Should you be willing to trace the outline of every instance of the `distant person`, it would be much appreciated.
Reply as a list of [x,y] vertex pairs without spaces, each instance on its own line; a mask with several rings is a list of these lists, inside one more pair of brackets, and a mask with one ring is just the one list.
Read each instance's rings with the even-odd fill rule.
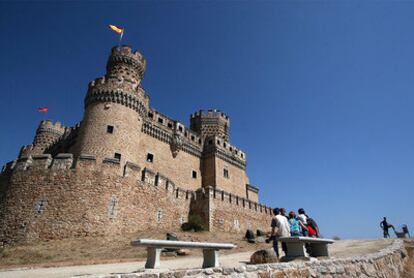
[[302,230],[305,229],[307,230],[307,227],[296,217],[296,213],[294,211],[290,211],[289,213],[289,217],[288,221],[290,226],[290,232],[291,236],[301,236],[302,234]]
[[315,220],[311,218],[307,215],[306,216],[307,220],[307,224],[308,236],[311,237],[315,237],[319,238],[320,236],[319,228]]
[[[290,235],[290,229],[288,221],[286,216],[281,215],[281,211],[278,207],[273,210],[274,217],[272,218],[271,227],[272,228],[271,233],[271,239],[273,239],[273,247],[276,254],[279,258],[278,243],[278,238],[281,237],[289,237]],[[282,241],[282,249],[286,255],[287,250],[286,243]]]
[[[297,217],[300,222],[306,227],[307,223],[307,217],[304,209],[303,208],[299,208],[298,211],[298,215]],[[302,229],[302,235],[304,236],[308,236],[308,230],[306,229]]]
[[288,218],[290,217],[286,216],[286,212],[285,208],[280,208],[280,214],[285,217],[287,218],[288,221],[290,219]]
[[391,229],[395,230],[393,225],[388,223],[386,217],[383,217],[383,221],[380,222],[380,227],[382,228],[383,232],[384,239],[385,238],[390,238],[389,232],[389,228],[393,228]]

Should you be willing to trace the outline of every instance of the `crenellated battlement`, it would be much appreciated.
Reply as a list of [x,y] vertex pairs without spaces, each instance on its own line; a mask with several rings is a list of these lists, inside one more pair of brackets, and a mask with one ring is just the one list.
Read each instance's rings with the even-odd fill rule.
[[228,141],[229,139],[230,118],[224,113],[219,110],[215,109],[213,110],[209,110],[205,111],[200,109],[198,112],[194,113],[190,116],[190,129],[198,133],[202,137],[204,138],[213,136],[217,136],[222,138]]
[[206,158],[212,155],[215,155],[228,162],[244,170],[246,166],[246,154],[238,148],[226,141],[222,138],[215,136],[206,138],[203,150],[203,154]]
[[139,75],[142,77],[145,71],[146,65],[146,61],[141,53],[137,51],[133,51],[131,47],[129,46],[124,45],[122,46],[117,46],[112,48],[110,57],[109,57],[107,66],[107,70],[110,71],[111,67],[115,64],[122,63],[131,66],[138,71]]
[[217,109],[211,109],[207,110],[200,110],[190,115],[190,118],[204,117],[207,118],[221,118],[224,120],[229,121],[229,117],[223,112]]
[[62,123],[58,121],[57,120],[54,124],[52,120],[42,120],[39,125],[37,130],[39,131],[37,132],[44,131],[53,132],[57,134],[62,135],[65,131],[66,127],[62,125]]
[[221,201],[232,206],[240,207],[244,209],[248,209],[256,212],[265,214],[272,215],[272,208],[263,204],[258,203],[243,197],[215,188],[211,186],[207,186],[199,189],[196,192],[197,198],[209,198],[215,201]]

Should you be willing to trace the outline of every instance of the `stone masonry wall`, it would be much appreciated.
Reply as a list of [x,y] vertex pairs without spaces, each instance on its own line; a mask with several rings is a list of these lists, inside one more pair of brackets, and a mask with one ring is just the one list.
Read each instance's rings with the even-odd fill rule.
[[46,160],[40,162],[34,161],[28,170],[17,169],[12,173],[9,184],[0,188],[6,188],[0,207],[0,239],[4,242],[27,241],[89,236],[105,236],[128,233],[144,230],[178,230],[182,222],[187,220],[192,194],[172,186],[166,181],[149,172],[145,172],[143,178],[139,168],[129,167],[125,169],[124,176],[119,175],[119,164],[109,160],[98,167],[94,159],[82,159],[77,162],[76,168],[70,169],[66,166],[59,168],[58,164]]
[[89,275],[88,278],[175,278],[183,277],[186,278],[243,278],[352,278],[356,277],[363,278],[371,277],[386,278],[397,278],[401,277],[407,254],[402,241],[397,239],[392,245],[378,252],[356,257],[321,260],[305,262],[278,263],[268,264],[239,266],[232,268],[221,268],[193,269],[170,271],[149,270],[141,269],[135,273],[125,274],[117,274],[93,276]]
[[177,186],[163,175],[147,168],[143,169],[131,162],[126,162],[124,167],[117,159],[108,158],[99,163],[94,156],[83,154],[75,160],[71,154],[59,154],[53,158],[48,154],[27,157],[22,157],[18,160],[7,164],[0,176],[0,240],[4,243],[92,236],[109,236],[151,230],[177,231],[183,223],[187,221],[190,213],[199,213],[206,222],[206,227],[211,231],[216,230],[242,232],[247,228],[261,228],[270,221],[270,208],[250,201],[245,198],[210,188],[202,188],[196,191],[188,190]]

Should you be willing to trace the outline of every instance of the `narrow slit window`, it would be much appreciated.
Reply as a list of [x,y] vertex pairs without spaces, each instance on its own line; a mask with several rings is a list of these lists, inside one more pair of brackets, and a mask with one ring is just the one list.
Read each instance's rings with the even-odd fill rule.
[[223,169],[223,175],[225,178],[229,178],[229,173],[228,169]]
[[148,153],[147,156],[146,160],[148,161],[146,162],[150,162],[153,163],[154,157],[154,155],[150,153]]
[[193,170],[192,173],[192,178],[195,179],[197,178],[197,172]]

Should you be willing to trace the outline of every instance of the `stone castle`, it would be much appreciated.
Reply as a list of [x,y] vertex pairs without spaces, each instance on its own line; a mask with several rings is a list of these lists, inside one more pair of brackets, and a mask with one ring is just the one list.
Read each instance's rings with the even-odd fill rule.
[[141,85],[146,65],[144,57],[127,46],[113,47],[108,60],[105,76],[90,82],[84,102],[84,116],[80,123],[72,127],[65,127],[60,122],[41,121],[31,144],[22,147],[17,159],[8,163],[3,167],[0,177],[0,240],[5,243],[14,242],[88,236],[106,236],[154,229],[178,230],[191,214],[199,215],[208,231],[243,231],[248,228],[255,229],[267,229],[271,216],[271,208],[258,203],[258,188],[250,184],[246,171],[246,154],[229,142],[230,119],[227,115],[217,110],[200,111],[191,115],[189,128],[150,107],[149,98]]

